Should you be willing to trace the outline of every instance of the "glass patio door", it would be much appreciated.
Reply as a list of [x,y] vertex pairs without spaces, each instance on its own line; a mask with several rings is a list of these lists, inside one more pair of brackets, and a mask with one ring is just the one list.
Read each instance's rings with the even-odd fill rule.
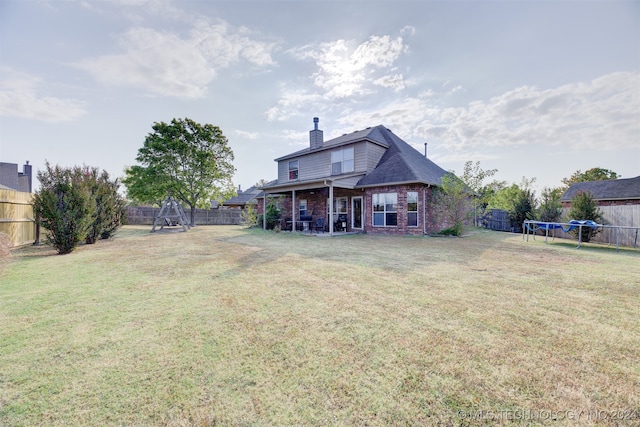
[[352,197],[352,229],[363,229],[363,198],[360,196],[356,197]]

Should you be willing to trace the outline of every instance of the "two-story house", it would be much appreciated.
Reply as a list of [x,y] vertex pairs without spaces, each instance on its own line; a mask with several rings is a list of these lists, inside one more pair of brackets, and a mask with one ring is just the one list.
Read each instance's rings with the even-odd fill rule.
[[373,233],[410,234],[418,235],[441,230],[443,224],[437,224],[433,202],[433,188],[441,185],[441,179],[447,172],[382,125],[368,128],[325,141],[323,139],[323,131],[318,129],[318,118],[314,118],[314,129],[310,131],[309,147],[274,160],[278,163],[278,178],[262,188],[264,195],[260,198],[259,212],[264,212],[268,198],[277,198],[284,226],[303,224],[312,228],[320,223],[324,223],[324,230],[332,233],[336,231],[349,231]]

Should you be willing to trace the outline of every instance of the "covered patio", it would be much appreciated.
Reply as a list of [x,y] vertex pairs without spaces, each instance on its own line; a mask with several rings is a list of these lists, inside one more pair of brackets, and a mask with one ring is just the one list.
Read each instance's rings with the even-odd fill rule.
[[[326,233],[330,236],[352,232],[364,232],[364,190],[354,188],[364,174],[356,174],[336,179],[327,179],[303,181],[263,187],[262,208],[262,213],[267,212],[267,198],[275,199],[280,212],[280,226],[281,230],[309,232]],[[263,215],[263,229],[267,228],[266,215]],[[333,209],[328,209],[331,204]]]

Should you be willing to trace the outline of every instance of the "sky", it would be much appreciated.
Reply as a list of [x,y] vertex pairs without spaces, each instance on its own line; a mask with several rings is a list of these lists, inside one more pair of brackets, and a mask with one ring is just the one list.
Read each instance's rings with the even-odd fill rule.
[[299,0],[295,1],[87,0],[0,0],[0,161],[22,165],[27,159],[36,171],[43,169],[46,161],[66,167],[85,165],[104,169],[113,177],[123,177],[125,168],[136,164],[136,156],[155,122],[169,122],[176,117],[219,126],[234,152],[234,184],[245,189],[262,179],[276,179],[278,165],[272,160],[308,146],[314,116],[327,139],[382,124],[423,153],[443,168],[461,174],[466,161],[479,162],[482,170],[497,169],[494,178],[512,184],[535,178],[534,190],[560,186],[562,178],[596,167],[609,169],[626,179],[640,175],[640,1],[435,1],[423,0],[367,1]]

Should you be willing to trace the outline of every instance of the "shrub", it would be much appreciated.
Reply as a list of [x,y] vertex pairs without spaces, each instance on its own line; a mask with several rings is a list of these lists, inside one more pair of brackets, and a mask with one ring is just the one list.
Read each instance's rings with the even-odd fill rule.
[[248,205],[241,211],[241,225],[248,227],[255,227],[258,223],[258,218],[256,210],[253,205]]
[[119,185],[117,181],[110,181],[107,172],[99,172],[98,168],[78,167],[68,169],[57,166],[53,169],[47,161],[45,171],[38,172],[38,178],[41,184],[41,190],[34,195],[33,207],[37,222],[48,231],[46,240],[57,249],[59,254],[71,253],[80,242],[94,243],[98,238],[110,238],[122,224],[125,217],[125,201],[117,192]]
[[44,228],[48,230],[47,241],[56,248],[59,254],[66,254],[72,252],[79,243],[87,237],[91,223],[91,210],[96,206],[90,202],[88,193],[78,186],[74,186],[69,183],[61,182],[49,188],[43,188],[34,195],[33,207],[38,223]]
[[441,230],[438,234],[448,236],[453,236],[460,237],[463,233],[463,227],[462,223],[459,221],[457,222],[456,222],[454,226]]
[[118,191],[120,185],[117,180],[111,182],[109,175],[106,171],[101,172],[96,168],[85,168],[80,170],[76,168],[73,172],[80,175],[80,180],[91,194],[96,206],[92,219],[92,223],[86,239],[86,244],[93,244],[99,239],[107,239],[113,236],[119,227],[123,224],[126,213],[125,211],[126,207],[124,200]]
[[270,200],[266,207],[266,229],[275,229],[276,226],[279,226],[280,220],[280,211],[277,206],[275,201]]
[[[571,202],[571,207],[567,214],[567,221],[572,220],[590,220],[601,224],[603,221],[603,217],[597,205],[597,203],[593,195],[589,192],[578,192],[573,198]],[[581,242],[589,242],[594,236],[598,234],[600,230],[599,228],[581,227],[582,229]],[[574,229],[568,232],[577,238],[579,233],[579,228]]]

